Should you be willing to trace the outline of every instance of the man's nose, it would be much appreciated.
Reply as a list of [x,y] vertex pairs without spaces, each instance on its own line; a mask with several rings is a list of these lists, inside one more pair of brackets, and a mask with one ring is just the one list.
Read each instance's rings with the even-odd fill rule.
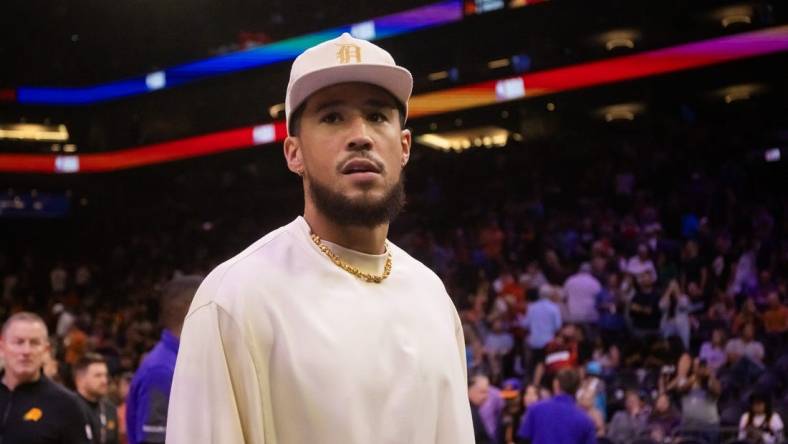
[[350,137],[347,143],[348,150],[367,150],[372,148],[373,142],[369,134],[368,122],[361,116],[351,119],[350,132]]

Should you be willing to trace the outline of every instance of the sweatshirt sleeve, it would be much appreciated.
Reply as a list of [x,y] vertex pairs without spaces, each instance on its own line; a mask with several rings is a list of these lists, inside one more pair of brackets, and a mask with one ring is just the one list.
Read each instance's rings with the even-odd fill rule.
[[452,378],[445,389],[444,397],[445,403],[439,416],[437,434],[435,444],[473,444],[474,436],[469,400],[467,392],[467,365],[463,329],[458,315],[452,304],[454,320],[454,333],[457,349],[457,359],[454,363],[455,369],[451,372]]
[[255,367],[239,326],[225,310],[213,301],[194,309],[186,319],[181,337],[169,405],[166,438],[166,444],[206,444],[232,443],[265,444],[260,385]]

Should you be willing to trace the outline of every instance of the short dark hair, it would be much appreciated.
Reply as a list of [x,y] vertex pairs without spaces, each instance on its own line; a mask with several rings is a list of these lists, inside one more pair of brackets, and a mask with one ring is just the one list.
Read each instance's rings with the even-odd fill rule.
[[104,357],[97,353],[90,352],[86,353],[77,360],[73,367],[73,370],[75,375],[83,372],[88,369],[91,365],[96,364],[105,364],[106,366],[106,361]]
[[580,385],[580,378],[579,373],[575,370],[570,368],[566,368],[559,371],[556,377],[559,385],[560,390],[565,394],[573,396],[575,395]]
[[468,388],[472,387],[478,382],[482,379],[485,379],[489,381],[489,377],[485,374],[480,372],[479,372],[472,374],[468,379]]
[[[300,131],[300,121],[305,109],[309,98],[306,98],[292,113],[289,120],[289,134],[297,138]],[[398,111],[401,129],[404,129],[406,118],[406,110],[404,104],[399,101],[396,97],[387,90],[380,88],[383,91],[393,100]]]
[[160,317],[162,326],[171,330],[179,330],[182,326],[192,300],[196,292],[204,278],[198,275],[187,275],[174,278],[164,286],[161,296],[161,313]]

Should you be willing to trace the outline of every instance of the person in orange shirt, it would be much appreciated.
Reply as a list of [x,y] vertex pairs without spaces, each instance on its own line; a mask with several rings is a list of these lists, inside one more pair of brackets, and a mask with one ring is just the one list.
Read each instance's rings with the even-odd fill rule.
[[84,355],[87,350],[88,337],[86,333],[75,324],[74,324],[64,339],[65,351],[64,361],[68,364],[72,366]]
[[767,307],[761,316],[765,334],[765,344],[768,350],[779,350],[786,344],[788,344],[788,307],[781,300],[779,292],[775,290],[768,293],[767,298]]
[[784,334],[788,329],[788,306],[784,305],[780,299],[780,295],[777,291],[773,291],[768,294],[767,299],[768,307],[763,314],[762,318],[764,329],[767,334]]
[[118,386],[119,388],[119,396],[122,401],[121,402],[117,409],[118,419],[119,440],[121,444],[127,444],[128,442],[126,424],[126,398],[127,398],[133,374],[130,372],[125,372],[119,378]]

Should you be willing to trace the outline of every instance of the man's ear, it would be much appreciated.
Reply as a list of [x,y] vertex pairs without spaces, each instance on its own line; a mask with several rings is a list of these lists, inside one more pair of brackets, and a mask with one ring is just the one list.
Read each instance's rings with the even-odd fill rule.
[[289,170],[303,177],[304,169],[300,140],[294,136],[289,136],[284,140],[283,150],[287,165]]
[[401,132],[402,161],[403,168],[407,164],[409,160],[412,143],[412,135],[409,129],[403,129]]

